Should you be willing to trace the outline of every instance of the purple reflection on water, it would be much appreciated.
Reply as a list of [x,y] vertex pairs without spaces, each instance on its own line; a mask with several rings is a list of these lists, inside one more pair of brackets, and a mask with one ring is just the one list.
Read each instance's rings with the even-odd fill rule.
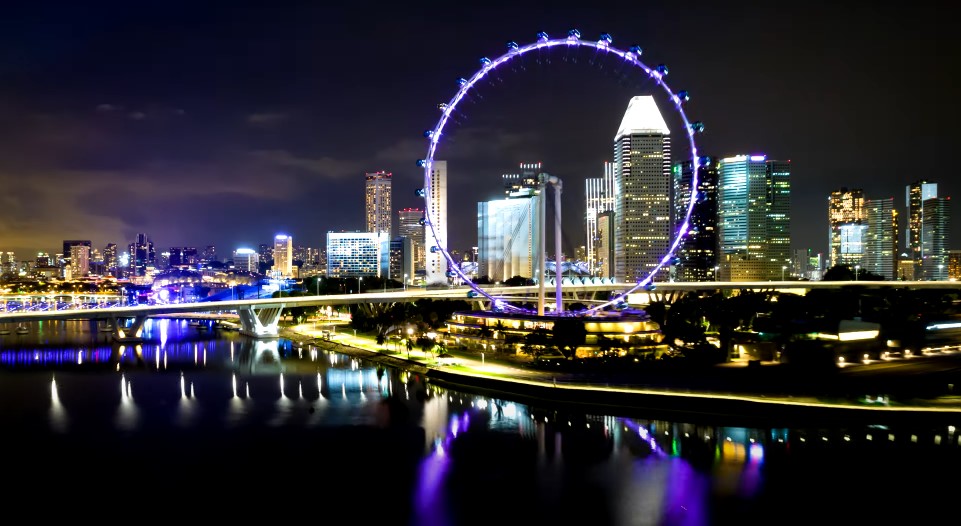
[[459,416],[455,414],[451,419],[451,425],[446,436],[435,439],[433,452],[421,462],[418,472],[418,479],[415,487],[414,502],[415,524],[427,526],[444,526],[450,524],[446,504],[447,500],[444,489],[444,482],[450,467],[449,453],[453,440],[461,430],[467,430],[469,423],[469,414],[465,412]]
[[662,524],[693,525],[709,524],[704,505],[709,499],[709,485],[708,480],[703,474],[696,471],[686,460],[679,458],[671,458],[670,463]]

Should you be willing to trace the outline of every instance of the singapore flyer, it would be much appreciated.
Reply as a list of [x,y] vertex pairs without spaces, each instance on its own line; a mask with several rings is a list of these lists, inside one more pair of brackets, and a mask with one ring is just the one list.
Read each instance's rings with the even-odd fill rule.
[[[441,115],[434,127],[423,132],[428,144],[425,157],[416,161],[424,174],[424,187],[417,192],[425,201],[423,222],[426,229],[428,251],[445,259],[448,277],[457,279],[472,289],[471,297],[480,296],[490,301],[493,310],[520,313],[532,313],[529,308],[512,304],[504,298],[497,297],[472,280],[451,255],[446,244],[446,234],[435,227],[432,206],[433,180],[432,173],[445,136],[445,131],[458,107],[481,82],[511,62],[520,60],[523,55],[544,53],[552,49],[575,50],[579,48],[593,49],[595,53],[612,57],[652,81],[673,108],[684,128],[684,136],[688,145],[690,166],[694,167],[683,216],[672,233],[667,249],[658,259],[638,273],[636,281],[624,284],[626,288],[603,302],[581,309],[564,311],[558,304],[553,316],[591,316],[611,306],[623,304],[628,295],[644,288],[650,290],[658,273],[671,263],[680,244],[689,232],[691,214],[697,201],[697,183],[699,160],[695,136],[704,130],[702,122],[689,120],[684,105],[690,99],[687,91],[675,91],[667,84],[668,67],[662,63],[651,67],[641,60],[642,48],[635,45],[625,50],[615,47],[611,35],[604,33],[595,40],[583,38],[577,29],[571,29],[563,38],[550,38],[546,32],[538,33],[534,42],[524,45],[508,41],[506,52],[495,58],[480,58],[480,67],[471,76],[458,79],[458,90],[447,103],[440,105]],[[537,281],[542,284],[546,278],[546,271],[540,267]],[[559,297],[560,293],[560,278],[556,276]],[[544,190],[549,181],[541,181],[541,186]],[[543,306],[538,314],[544,315]]]

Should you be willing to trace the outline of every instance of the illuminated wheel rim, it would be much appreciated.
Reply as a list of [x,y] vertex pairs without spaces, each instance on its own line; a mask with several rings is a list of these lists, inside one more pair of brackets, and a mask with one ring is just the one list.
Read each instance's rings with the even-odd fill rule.
[[[494,59],[481,58],[481,67],[469,79],[459,78],[460,88],[449,102],[442,107],[442,115],[433,129],[423,132],[429,143],[426,158],[416,161],[424,170],[425,225],[430,231],[433,243],[429,250],[442,253],[449,269],[475,292],[491,301],[492,309],[519,312],[529,312],[492,295],[472,281],[454,260],[437,235],[430,216],[431,202],[431,175],[432,167],[444,129],[453,111],[472,87],[497,68],[531,51],[563,46],[570,48],[586,47],[618,56],[627,63],[643,70],[666,94],[673,103],[686,129],[691,155],[692,176],[690,186],[691,190],[683,222],[675,234],[667,252],[647,274],[629,289],[616,295],[605,302],[580,311],[564,311],[567,315],[590,314],[624,301],[627,296],[651,284],[655,275],[670,262],[683,239],[689,232],[689,223],[698,192],[698,170],[700,166],[694,136],[703,130],[703,123],[689,121],[683,107],[688,98],[686,91],[673,92],[664,79],[667,74],[666,65],[650,67],[640,60],[641,50],[637,45],[626,51],[613,47],[611,37],[605,34],[597,41],[581,40],[578,30],[571,30],[566,38],[551,39],[544,33],[539,33],[537,42],[521,46],[513,42],[508,43],[508,52]],[[539,279],[545,279],[546,269],[541,269]],[[555,271],[555,280],[560,278]],[[445,270],[445,276],[451,277]]]

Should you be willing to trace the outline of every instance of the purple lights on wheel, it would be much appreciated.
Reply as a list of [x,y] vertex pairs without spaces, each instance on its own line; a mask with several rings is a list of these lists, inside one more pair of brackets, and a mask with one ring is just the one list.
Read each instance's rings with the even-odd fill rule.
[[[416,161],[424,170],[425,225],[429,227],[434,245],[431,250],[442,253],[453,273],[478,294],[490,300],[493,308],[522,312],[527,310],[512,305],[491,295],[468,278],[438,239],[430,216],[431,176],[433,162],[444,130],[453,112],[471,89],[491,72],[513,59],[529,52],[557,46],[594,48],[597,52],[615,54],[627,63],[643,70],[664,92],[675,107],[687,131],[692,167],[691,190],[684,219],[667,252],[659,262],[647,275],[628,290],[617,295],[605,303],[577,312],[563,314],[591,314],[614,304],[619,304],[631,293],[650,284],[657,272],[671,262],[680,243],[690,230],[690,219],[697,197],[699,160],[694,136],[704,130],[702,122],[690,122],[682,106],[690,99],[687,91],[673,92],[664,79],[669,71],[664,63],[652,68],[640,61],[641,51],[640,46],[632,46],[627,52],[613,47],[611,35],[605,33],[596,41],[582,39],[579,31],[573,29],[563,38],[552,39],[544,32],[538,33],[536,42],[525,45],[509,42],[507,53],[493,59],[485,57],[480,59],[481,67],[469,78],[458,79],[459,89],[448,103],[440,105],[442,114],[434,128],[423,133],[429,142],[426,158]],[[540,279],[544,279],[542,268]]]

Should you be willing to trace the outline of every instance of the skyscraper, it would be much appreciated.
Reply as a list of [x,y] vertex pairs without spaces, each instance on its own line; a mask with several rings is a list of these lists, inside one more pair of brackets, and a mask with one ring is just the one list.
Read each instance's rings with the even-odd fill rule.
[[768,160],[764,155],[739,155],[721,159],[719,163],[718,222],[720,278],[724,281],[751,281],[780,280],[783,273],[791,264],[789,247],[790,237],[790,168],[789,161]]
[[600,257],[597,252],[598,236],[597,218],[599,214],[606,212],[613,212],[615,205],[615,164],[610,162],[604,162],[603,176],[598,178],[587,178],[585,182],[586,205],[585,209],[586,243],[586,258],[590,274],[597,274],[599,266]]
[[414,272],[408,277],[412,282],[415,278],[415,274],[424,274],[426,264],[425,255],[425,228],[421,224],[421,220],[424,216],[424,210],[417,208],[406,208],[398,211],[398,236],[411,239],[413,244],[411,256],[414,268]]
[[[699,162],[695,202],[690,217],[687,234],[680,242],[677,252],[676,279],[680,281],[715,281],[718,262],[717,192],[718,176],[718,159],[713,157],[700,157]],[[673,165],[673,231],[676,236],[683,224],[689,205],[693,172],[691,160],[687,160]]]
[[[630,101],[614,140],[615,186],[615,277],[617,281],[636,281],[646,276],[656,267],[667,252],[671,239],[671,213],[670,198],[671,176],[670,132],[652,96],[635,96]],[[667,279],[669,269],[663,268],[655,278]]]
[[234,267],[240,271],[256,273],[259,267],[259,255],[257,251],[249,248],[239,248],[234,251],[233,256]]
[[514,193],[515,197],[478,203],[478,276],[486,276],[493,282],[502,282],[513,277],[535,278],[539,262],[539,241],[544,229],[539,223],[538,208],[542,197],[537,189],[531,187],[524,196],[521,191]]
[[923,251],[923,213],[924,203],[930,199],[938,196],[937,183],[921,180],[906,186],[907,228],[905,234],[905,250],[915,263],[915,276],[922,276],[921,266],[925,255]]
[[864,205],[868,225],[862,267],[868,271],[881,276],[888,280],[896,280],[898,276],[898,214],[895,208],[894,197],[883,199],[867,200]]
[[146,233],[137,234],[135,241],[129,245],[129,264],[132,275],[138,277],[146,275],[147,267],[155,265],[156,255],[154,245],[152,241]]
[[861,265],[865,254],[865,237],[867,233],[868,225],[864,194],[862,189],[849,189],[844,187],[831,192],[829,198],[828,212],[829,216],[829,266],[847,265],[852,268],[856,265]]
[[429,223],[425,225],[426,259],[426,278],[427,284],[447,284],[448,262],[436,245],[447,248],[447,161],[434,160],[431,166],[429,185],[428,201],[429,205],[428,212]]
[[215,245],[207,245],[203,250],[202,256],[201,263],[206,264],[213,262],[217,260],[216,251]]
[[390,239],[386,233],[355,232],[327,232],[327,271],[329,277],[360,277],[371,276],[386,277],[389,272],[390,256]]
[[62,250],[63,265],[69,265],[71,261],[71,247],[83,245],[89,248],[93,246],[92,245],[90,240],[64,240],[63,243],[63,252]]
[[119,269],[117,246],[115,243],[109,243],[104,247],[103,255],[106,274],[116,277],[122,277],[122,273]]
[[293,273],[292,269],[293,253],[292,237],[284,234],[279,234],[275,236],[273,251],[273,265],[272,269],[275,276],[279,278],[285,278],[292,277]]
[[934,197],[923,201],[922,206],[923,210],[921,232],[922,236],[921,245],[921,252],[923,256],[921,267],[921,280],[940,281],[947,280],[948,272],[950,209],[950,197]]
[[392,215],[391,202],[391,173],[383,171],[372,173],[366,173],[365,199],[366,221],[366,231],[373,233],[385,233],[390,237],[392,232],[391,223]]

